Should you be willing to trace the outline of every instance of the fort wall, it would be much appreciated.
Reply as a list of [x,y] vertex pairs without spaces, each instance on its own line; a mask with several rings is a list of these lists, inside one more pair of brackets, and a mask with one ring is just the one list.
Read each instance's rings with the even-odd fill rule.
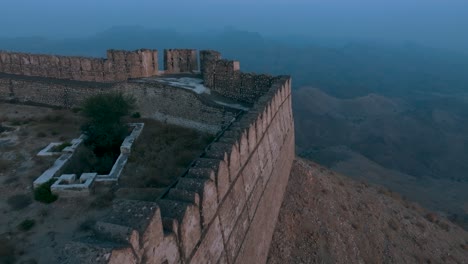
[[97,223],[96,231],[107,246],[111,242],[119,246],[112,248],[87,243],[78,245],[74,242],[66,246],[63,254],[76,256],[74,251],[86,246],[86,254],[80,254],[79,262],[112,263],[265,263],[277,218],[287,184],[294,156],[294,128],[291,107],[291,98],[290,79],[282,76],[272,86],[255,104],[252,110],[237,120],[214,141],[200,158],[194,161],[193,165],[184,176],[178,179],[160,200],[154,203],[123,200],[116,202],[112,213]]
[[[60,247],[59,263],[265,263],[277,218],[287,184],[294,156],[294,126],[291,103],[291,79],[287,76],[271,76],[240,72],[240,62],[222,59],[220,53],[213,51],[200,51],[200,67],[205,86],[224,97],[251,104],[251,109],[247,113],[213,104],[194,92],[162,83],[127,79],[157,75],[157,52],[143,50],[132,52],[109,50],[106,60],[88,62],[77,57],[72,61],[72,57],[49,56],[29,70],[16,57],[24,58],[17,54],[13,64],[12,53],[3,53],[0,71],[8,74],[0,74],[0,100],[37,103],[68,108],[80,105],[83,100],[95,94],[117,91],[133,95],[143,116],[214,132],[221,131],[200,157],[192,162],[186,173],[177,179],[164,194],[153,202],[129,200],[115,200],[111,214],[98,221],[93,228],[95,236],[83,241],[74,241]],[[193,72],[199,69],[194,50],[168,50],[165,54],[166,73]],[[96,77],[100,71],[98,63],[102,63],[102,80]],[[60,63],[70,61],[69,67],[62,68]],[[57,57],[56,66],[50,65],[53,57]],[[61,76],[71,76],[72,80],[61,80]],[[108,80],[127,80],[112,83]]]
[[142,49],[134,51],[112,50],[107,51],[107,59],[69,56],[63,56],[34,54],[0,51],[0,72],[10,74],[28,76],[43,77],[69,80],[99,82],[113,82],[124,81],[128,79],[135,78],[150,77],[158,74],[158,52],[155,50]]

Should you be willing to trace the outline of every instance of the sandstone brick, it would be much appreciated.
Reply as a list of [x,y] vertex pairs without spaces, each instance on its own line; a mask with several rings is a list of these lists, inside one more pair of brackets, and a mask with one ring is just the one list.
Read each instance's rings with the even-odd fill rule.
[[143,249],[145,250],[145,254],[148,255],[148,252],[154,251],[156,246],[163,242],[164,238],[164,233],[162,223],[161,213],[158,207],[151,216],[149,216],[150,221],[149,221],[148,225],[144,231],[142,237],[142,241],[141,241]]
[[223,252],[223,253],[219,259],[217,263],[218,264],[227,264],[229,263],[225,252]]
[[249,129],[248,135],[249,153],[252,153],[255,149],[257,145],[257,130],[255,121],[253,121],[250,126]]
[[163,199],[158,202],[161,210],[161,214],[163,218],[170,218],[177,219],[179,224],[177,232],[181,250],[183,258],[190,256],[193,250],[197,244],[201,236],[201,227],[200,212],[199,208],[194,205],[182,202]]
[[154,244],[152,249],[146,251],[144,256],[146,260],[151,260],[150,263],[164,263],[173,264],[180,263],[181,259],[177,242],[176,234],[170,233],[172,234],[166,234],[161,242],[157,244]]
[[224,199],[225,195],[227,194],[230,183],[229,176],[229,171],[228,164],[224,161],[220,161],[218,170],[216,174],[216,181],[218,192],[218,200],[220,200]]
[[244,238],[249,227],[250,223],[247,207],[244,208],[237,221],[230,236],[226,245],[226,253],[229,263],[233,263],[239,251],[242,244]]
[[164,51],[164,68],[167,73],[186,73],[196,71],[198,71],[198,61],[197,54],[196,50],[184,49],[169,49]]
[[124,263],[133,264],[137,264],[139,261],[139,257],[134,254],[133,250],[129,247],[128,248],[124,248],[116,250],[113,250],[109,260],[108,263],[111,264],[119,264]]
[[259,177],[255,183],[255,185],[249,197],[247,202],[247,206],[249,213],[250,220],[251,219],[253,219],[260,199],[262,197],[264,188],[266,186],[266,182],[265,182],[263,177]]
[[142,77],[149,77],[153,75],[155,71],[154,68],[155,66],[153,60],[153,52],[150,50],[140,50],[141,55],[140,53],[142,64]]
[[240,215],[245,205],[246,201],[246,197],[244,185],[242,177],[238,177],[236,181],[232,184],[232,188],[228,194],[225,199],[220,205],[219,210],[219,215],[223,232],[225,238],[229,237],[234,227],[235,223],[237,219]]
[[239,150],[240,148],[240,163],[241,167],[246,163],[250,153],[249,151],[248,136],[248,130],[246,129],[244,130],[243,130],[240,141]]
[[217,191],[216,186],[214,181],[210,179],[199,179],[185,178],[181,178],[177,184],[177,188],[192,190],[197,192],[200,198],[201,214],[201,219],[203,228],[205,228],[211,221],[215,215],[218,208],[218,202]]
[[244,184],[247,197],[248,196],[249,196],[257,180],[260,175],[261,170],[259,165],[258,156],[259,155],[255,155],[253,153],[249,161],[250,162],[247,162],[241,174],[244,180]]
[[218,217],[216,217],[213,222],[210,226],[205,235],[200,245],[197,249],[193,257],[189,263],[198,263],[202,264],[207,263],[217,263],[218,259],[220,258],[224,251],[224,246],[223,239],[221,231],[220,222]]
[[238,143],[234,143],[232,146],[232,148],[229,157],[229,172],[230,182],[234,182],[237,177],[240,169],[240,160],[239,145]]

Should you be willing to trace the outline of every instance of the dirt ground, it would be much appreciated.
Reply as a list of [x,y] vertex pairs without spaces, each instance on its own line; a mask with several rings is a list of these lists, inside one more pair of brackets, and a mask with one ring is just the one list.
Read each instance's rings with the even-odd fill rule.
[[85,225],[92,219],[104,213],[104,210],[91,207],[95,204],[96,196],[88,199],[68,199],[62,198],[51,204],[45,204],[35,201],[33,197],[32,182],[45,170],[52,165],[57,157],[37,157],[37,153],[51,142],[65,142],[78,137],[80,133],[79,128],[83,121],[81,117],[72,111],[33,106],[0,103],[0,125],[7,128],[0,136],[0,263],[20,263],[24,261],[46,262],[54,252],[56,246],[86,230]]
[[146,124],[141,134],[132,147],[132,151],[127,164],[121,176],[119,183],[119,189],[115,195],[120,198],[150,201],[154,201],[155,197],[159,197],[166,188],[177,178],[182,175],[191,162],[201,154],[204,149],[211,141],[214,138],[210,135],[193,130],[163,123],[153,120],[146,119],[138,121]]
[[461,263],[468,263],[468,232],[444,218],[402,198],[397,194],[383,188],[352,180],[309,161],[299,159],[294,162],[284,201],[281,208],[269,254],[268,263]]

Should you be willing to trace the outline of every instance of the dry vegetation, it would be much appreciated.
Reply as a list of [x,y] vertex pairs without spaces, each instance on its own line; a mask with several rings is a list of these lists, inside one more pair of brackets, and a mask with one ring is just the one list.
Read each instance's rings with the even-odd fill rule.
[[129,161],[124,171],[121,181],[121,185],[125,187],[136,188],[162,188],[168,186],[175,178],[180,176],[188,166],[203,150],[212,139],[210,135],[200,133],[196,131],[151,120],[144,120],[145,127],[142,133],[133,146]]

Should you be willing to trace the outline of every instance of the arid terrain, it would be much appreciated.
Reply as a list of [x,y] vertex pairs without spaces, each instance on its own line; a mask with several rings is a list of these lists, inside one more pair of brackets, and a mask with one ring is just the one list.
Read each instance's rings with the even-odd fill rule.
[[347,99],[334,97],[318,89],[303,87],[294,93],[294,104],[296,127],[297,151],[299,155],[353,178],[384,186],[431,210],[444,214],[452,221],[468,229],[468,180],[465,173],[468,169],[468,121],[465,114],[468,110],[466,94],[450,95],[428,94],[411,99],[394,98],[376,94]]
[[468,263],[468,233],[445,218],[424,209],[418,205],[403,199],[397,194],[381,187],[376,187],[344,177],[313,162],[297,159],[294,164],[270,249],[268,263]]

